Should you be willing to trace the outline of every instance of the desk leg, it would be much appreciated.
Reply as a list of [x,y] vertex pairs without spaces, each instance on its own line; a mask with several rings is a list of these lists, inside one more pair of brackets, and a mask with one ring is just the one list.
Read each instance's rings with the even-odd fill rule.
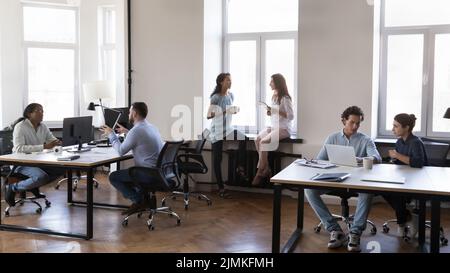
[[86,222],[87,226],[86,229],[86,239],[88,240],[93,238],[93,170],[94,169],[90,168],[87,171],[87,195],[86,199],[87,203],[87,208],[86,218],[87,216]]
[[304,212],[304,189],[302,188],[298,190],[298,195],[297,218],[297,229],[299,230],[303,230]]
[[440,232],[440,200],[436,198],[432,198],[431,203],[431,225],[430,246],[430,252],[433,253],[439,253],[440,249],[440,242],[439,238]]
[[73,201],[73,191],[72,187],[73,185],[72,170],[68,169],[70,170],[67,170],[67,201],[70,205]]
[[418,237],[419,249],[422,250],[424,249],[425,241],[425,231],[426,211],[426,200],[422,199],[421,199],[419,201],[419,226]]
[[[1,203],[2,197],[2,189],[0,189],[0,224],[1,226],[2,215],[3,213],[1,204],[2,202]],[[0,176],[1,182],[4,182],[5,184],[5,199],[6,197],[6,181],[3,181],[3,179],[5,178],[1,177]],[[3,166],[1,165],[0,165],[0,171]],[[3,186],[3,183],[0,185]]]
[[117,166],[116,170],[119,171],[121,169],[120,162],[120,161],[117,162]]
[[280,251],[280,232],[281,204],[281,196],[282,188],[280,184],[275,184],[274,186],[273,207],[273,219],[272,240],[272,253],[279,253]]

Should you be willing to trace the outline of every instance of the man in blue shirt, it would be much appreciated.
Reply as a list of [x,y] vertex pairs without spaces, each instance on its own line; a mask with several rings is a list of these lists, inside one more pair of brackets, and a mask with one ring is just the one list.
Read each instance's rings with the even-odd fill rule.
[[[126,133],[126,137],[122,144],[112,128],[104,125],[101,130],[108,135],[110,142],[115,150],[122,156],[131,150],[134,157],[135,165],[141,167],[155,167],[159,154],[163,146],[163,142],[157,128],[145,119],[148,113],[148,109],[146,104],[142,102],[136,102],[131,105],[129,116],[129,121],[133,124],[133,128],[129,131],[125,128],[118,124],[118,133]],[[127,170],[119,170],[110,174],[109,178],[111,183],[118,191],[122,193],[124,197],[132,201],[130,208],[121,214],[127,215],[146,207],[143,195],[136,189],[130,176]]]
[[[325,227],[330,233],[330,239],[328,245],[330,249],[341,247],[348,240],[349,241],[347,247],[348,251],[360,252],[360,236],[366,227],[366,223],[372,200],[372,194],[359,193],[357,206],[353,222],[350,229],[350,233],[347,238],[336,220],[330,212],[320,196],[329,192],[328,190],[305,189],[305,194],[311,206]],[[361,123],[364,119],[364,113],[358,106],[351,106],[344,111],[341,116],[344,127],[343,130],[331,135],[326,139],[325,144],[330,144],[347,146],[351,146],[355,149],[355,153],[358,158],[367,157],[373,157],[375,162],[381,162],[381,158],[373,141],[367,135],[358,132]],[[318,154],[317,159],[322,160],[328,160],[328,156],[324,145]]]

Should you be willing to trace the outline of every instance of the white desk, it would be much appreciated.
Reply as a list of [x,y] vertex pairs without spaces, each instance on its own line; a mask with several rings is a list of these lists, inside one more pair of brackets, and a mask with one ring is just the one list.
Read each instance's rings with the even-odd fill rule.
[[[295,163],[293,163],[275,176],[271,178],[271,182],[274,183],[274,204],[273,219],[272,252],[280,252],[280,228],[281,192],[283,187],[292,186],[299,188],[298,201],[298,214],[297,229],[292,235],[285,247],[283,248],[283,252],[289,252],[294,248],[300,236],[303,226],[303,204],[304,200],[303,189],[307,188],[328,189],[332,190],[340,189],[357,192],[367,192],[377,194],[388,193],[411,196],[420,200],[419,231],[419,247],[424,250],[425,234],[425,201],[430,199],[432,204],[431,219],[432,222],[430,252],[439,252],[440,205],[441,200],[450,199],[450,168],[426,167],[419,169],[411,168],[407,166],[388,164],[376,164],[372,170],[366,170],[362,168],[340,167],[324,170],[301,166]],[[344,172],[351,173],[351,177],[343,182],[336,182],[314,181],[309,178],[316,174],[326,172]],[[361,181],[361,178],[368,175],[376,175],[379,174],[385,177],[390,175],[395,176],[401,176],[406,178],[405,184],[396,184],[376,182],[369,182]]]
[[[118,163],[118,167],[121,161],[133,158],[131,154],[120,156],[112,147],[108,148],[95,148],[88,152],[80,153],[80,158],[72,161],[57,161],[58,154],[50,153],[15,154],[0,156],[0,167],[4,165],[25,166],[61,168],[67,170],[68,180],[68,204],[79,204],[86,205],[86,234],[65,233],[46,229],[42,229],[30,227],[17,226],[2,224],[0,219],[0,230],[13,231],[30,232],[71,237],[80,238],[88,240],[93,238],[93,206],[112,207],[125,207],[125,206],[105,204],[93,203],[93,173],[95,168],[107,164],[114,163]],[[72,200],[72,170],[87,171],[87,181],[86,202]],[[0,211],[1,213],[1,204]]]

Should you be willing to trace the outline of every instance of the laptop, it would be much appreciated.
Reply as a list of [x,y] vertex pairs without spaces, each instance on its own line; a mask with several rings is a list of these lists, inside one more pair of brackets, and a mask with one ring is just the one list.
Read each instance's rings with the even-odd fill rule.
[[362,166],[362,162],[358,163],[357,160],[354,149],[352,146],[345,146],[339,145],[325,144],[325,146],[328,156],[330,162],[337,165],[351,166],[354,167]]

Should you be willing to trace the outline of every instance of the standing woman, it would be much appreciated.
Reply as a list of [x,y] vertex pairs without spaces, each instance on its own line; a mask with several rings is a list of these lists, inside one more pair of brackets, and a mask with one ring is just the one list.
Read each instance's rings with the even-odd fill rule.
[[[395,150],[389,150],[389,154],[394,164],[405,165],[415,168],[421,168],[424,166],[428,165],[428,161],[424,145],[420,138],[419,138],[412,133],[416,120],[415,115],[403,113],[395,116],[392,130],[394,134],[398,139],[395,145]],[[407,199],[402,196],[384,194],[383,196],[395,211],[400,235],[405,236],[407,231],[409,231],[411,237],[417,233],[417,222],[413,219],[412,214],[406,207],[407,203]],[[409,229],[405,229],[408,225]]]
[[[219,189],[219,196],[223,198],[230,198],[231,196],[225,190],[223,181],[221,168],[223,143],[224,139],[229,139],[230,135],[234,134],[233,139],[237,138],[237,134],[242,140],[246,137],[241,133],[233,129],[231,125],[232,119],[232,115],[237,114],[239,110],[237,106],[232,106],[234,99],[234,95],[229,90],[231,86],[231,77],[229,73],[220,73],[216,79],[216,86],[210,98],[210,106],[208,110],[207,119],[212,119],[211,126],[211,136],[214,170]],[[245,160],[245,141],[239,141],[239,152],[238,157],[239,163],[238,172],[242,172],[244,170],[242,161]]]
[[290,137],[292,130],[292,121],[294,117],[291,95],[290,97],[285,78],[280,74],[274,74],[271,78],[270,86],[273,91],[272,102],[272,106],[267,108],[267,115],[271,117],[271,125],[257,135],[259,136],[255,139],[255,144],[259,157],[257,168],[258,168],[257,172],[252,183],[255,186],[260,184],[263,179],[271,175],[271,171],[268,162],[268,151],[261,145],[271,143],[271,138],[276,139],[277,135],[279,140],[281,140]]

